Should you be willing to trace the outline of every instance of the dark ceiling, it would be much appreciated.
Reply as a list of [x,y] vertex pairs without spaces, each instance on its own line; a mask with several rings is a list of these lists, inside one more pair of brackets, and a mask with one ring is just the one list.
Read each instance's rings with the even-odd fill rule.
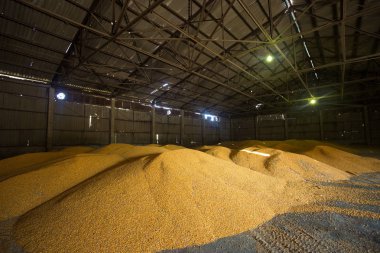
[[[380,101],[379,76],[380,2],[376,0],[249,0],[187,0],[69,0],[49,1],[3,0],[0,4],[0,74],[13,75],[42,80],[45,84],[68,89],[78,89],[110,96],[121,97],[164,106],[211,113],[222,113],[234,114],[255,111],[257,107],[277,110],[304,103],[313,96],[322,104],[366,104]],[[268,63],[268,55],[274,58]]]

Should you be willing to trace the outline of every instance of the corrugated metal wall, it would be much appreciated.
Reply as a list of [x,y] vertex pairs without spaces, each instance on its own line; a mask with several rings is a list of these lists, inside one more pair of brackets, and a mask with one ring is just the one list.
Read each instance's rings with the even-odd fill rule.
[[228,141],[232,140],[231,129],[230,130],[231,124],[231,120],[228,118],[220,117],[219,125],[220,137],[221,141]]
[[189,147],[202,145],[202,120],[203,120],[201,115],[189,113],[185,113],[184,122],[184,145]]
[[370,124],[369,130],[370,128],[371,143],[376,144],[380,144],[380,105],[376,106],[373,106],[368,108],[369,118],[369,126]]
[[[236,140],[255,139],[255,126],[257,125],[256,139],[263,140],[305,139],[309,139],[333,141],[349,144],[367,144],[365,117],[365,107],[351,107],[349,108],[341,108],[310,111],[306,112],[291,112],[284,114],[284,118],[280,118],[282,114],[264,115],[257,116],[255,125],[255,116],[232,118],[232,138]],[[380,144],[380,106],[369,106],[368,111],[369,134],[368,139],[369,144]],[[322,127],[320,121],[322,118]]]
[[339,141],[351,143],[366,143],[365,131],[365,127],[362,107],[357,109],[339,109],[333,110],[323,111],[323,118],[324,140],[330,140]]
[[118,143],[142,144],[146,144],[150,143],[151,123],[151,111],[137,111],[130,109],[115,108],[116,112],[115,123],[115,142]]
[[205,131],[204,136],[204,144],[209,145],[213,144],[218,143],[221,141],[219,127],[219,121],[216,120],[206,119],[204,121],[205,126],[204,131]]
[[[196,113],[184,112],[184,135],[183,145],[190,147],[199,146],[205,144],[215,144],[221,141],[254,139],[269,140],[298,139],[319,139],[349,143],[363,143],[380,144],[380,105],[368,107],[366,116],[365,107],[328,109],[322,111],[296,112],[290,112],[286,114],[278,114],[233,118],[232,119],[219,117],[217,121]],[[22,153],[42,151],[46,150],[48,94],[48,88],[19,80],[0,79],[0,158]],[[58,100],[54,101],[53,129],[53,147],[80,145],[104,145],[111,143],[110,136],[110,119],[111,113],[110,100],[88,96],[80,99],[72,95],[72,100],[62,101]],[[115,108],[115,142],[141,145],[151,143],[152,113],[151,107],[127,102],[129,106],[124,106],[122,101],[116,100],[121,106]],[[156,132],[153,143],[164,144],[181,144],[181,111],[172,109],[169,114],[167,109],[156,108],[155,118]],[[368,128],[366,128],[366,119],[368,119]]]
[[268,140],[281,140],[286,139],[285,126],[284,128],[285,123],[285,119],[284,114],[272,114],[270,115],[261,115],[257,116],[257,122],[256,120],[257,130],[257,139]]
[[255,125],[255,118],[252,116],[253,117],[235,118],[231,119],[231,123],[232,127],[231,131],[232,135],[232,140],[244,140],[255,139],[255,130],[256,132]]
[[47,118],[47,88],[41,87],[31,86],[24,82],[20,81],[11,81],[0,79],[0,118],[0,151],[2,157],[29,152],[45,151]]
[[162,145],[169,144],[175,144],[180,145],[180,111],[174,110],[169,110],[170,114],[168,116],[168,110],[163,110],[156,107],[156,134],[155,143]]
[[86,104],[57,100],[54,107],[53,136],[53,146],[60,146],[83,145],[103,145],[109,143],[109,124],[110,126],[109,118],[110,108],[108,107]]
[[319,111],[315,111],[307,113],[287,113],[288,135],[288,139],[309,139],[320,140],[320,120]]
[[[115,112],[115,139],[110,141],[111,117],[111,100],[78,93],[67,93],[67,98],[63,100],[54,99],[53,126],[53,136],[52,140],[53,148],[58,148],[66,146],[85,145],[101,146],[112,142],[142,145],[151,143],[152,111],[151,107],[124,101],[116,100]],[[15,81],[6,79],[0,81],[0,114],[1,118],[0,125],[0,157],[7,157],[12,155],[30,152],[45,151],[47,143],[47,127],[49,92],[49,88],[42,85],[38,86],[32,83],[24,81]],[[184,135],[183,145],[190,147],[199,146],[205,144],[212,144],[231,139],[230,128],[230,120],[225,118],[204,119],[203,115],[189,112],[184,112]],[[155,113],[155,123],[156,131],[153,142],[163,145],[168,144],[181,144],[181,111],[172,109],[168,115],[168,109],[156,108]]]

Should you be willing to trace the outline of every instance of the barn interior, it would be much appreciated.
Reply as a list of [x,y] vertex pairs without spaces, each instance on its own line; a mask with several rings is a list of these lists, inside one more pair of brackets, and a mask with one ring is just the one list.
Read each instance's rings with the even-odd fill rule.
[[3,0],[0,4],[0,162],[0,252],[336,252],[376,252],[380,247],[380,64],[380,3],[375,0],[63,0],[55,1]]

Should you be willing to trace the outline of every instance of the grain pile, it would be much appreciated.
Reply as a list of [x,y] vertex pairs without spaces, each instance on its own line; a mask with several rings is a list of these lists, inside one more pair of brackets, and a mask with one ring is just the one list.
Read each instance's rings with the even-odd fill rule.
[[[264,142],[258,141],[247,141],[235,143],[230,142],[221,146],[203,146],[197,151],[174,145],[160,146],[156,145],[136,146],[125,144],[115,144],[58,159],[51,157],[33,167],[33,163],[25,163],[25,158],[15,157],[13,162],[20,158],[21,163],[34,168],[24,170],[21,165],[12,169],[19,172],[0,182],[0,220],[21,215],[13,229],[13,234],[18,243],[28,252],[154,252],[203,244],[252,229],[278,215],[289,211],[300,212],[332,211],[361,217],[380,218],[373,213],[325,206],[318,204],[334,200],[338,200],[367,205],[377,205],[379,201],[372,197],[362,198],[367,194],[373,193],[364,187],[342,188],[339,182],[350,178],[350,174],[376,170],[377,159],[364,159],[333,146],[311,141]],[[333,155],[342,157],[332,157],[335,163],[327,164],[322,161]],[[349,163],[359,165],[346,173]],[[339,159],[350,161],[341,168]],[[324,182],[325,188],[317,187],[316,181]]]
[[[57,252],[149,252],[182,247],[190,245],[206,243],[216,239],[238,233],[258,225],[296,204],[309,202],[313,196],[296,188],[289,188],[284,180],[274,178],[213,157],[201,152],[187,149],[182,149],[144,157],[122,166],[103,172],[22,216],[15,227],[15,234],[20,244],[25,246],[28,252],[48,252],[52,249]],[[304,196],[296,199],[295,194]]]
[[0,221],[18,216],[43,203],[90,177],[103,170],[117,164],[124,159],[117,155],[83,154],[78,155],[74,155],[63,160],[38,167],[31,171],[8,178],[0,182]]
[[228,148],[219,146],[216,146],[205,150],[206,153],[218,158],[228,161],[231,161],[230,155],[231,157],[231,152],[232,150]]
[[351,153],[347,152],[328,146],[315,146],[312,150],[304,152],[304,154],[314,159],[319,161],[330,165],[334,167],[347,172],[351,174],[358,175],[362,173],[380,172],[380,161],[377,159],[366,157],[359,156]]
[[[258,150],[268,148],[272,149],[272,151],[267,150],[263,152],[270,152],[284,151],[283,156],[285,164],[285,160],[292,160],[296,159],[307,160],[308,163],[316,163],[306,157],[308,157],[320,162],[322,166],[329,165],[331,166],[326,169],[331,170],[331,167],[335,168],[353,175],[358,175],[364,173],[380,172],[380,160],[372,158],[360,156],[355,154],[361,151],[354,148],[349,148],[335,144],[311,140],[298,140],[276,141],[268,141],[246,140],[248,141],[234,142],[229,142],[223,143],[224,147],[231,148],[231,154],[238,153],[229,157],[237,164],[263,172],[261,164],[268,159],[246,155],[248,154],[241,154],[240,151],[245,149]],[[305,155],[302,158],[294,156],[293,154]],[[292,156],[292,158],[287,159],[284,156]],[[208,147],[209,150],[214,147]],[[285,165],[281,163],[277,164]]]
[[247,149],[240,150],[236,152],[232,152],[231,160],[238,165],[249,168],[256,171],[279,178],[282,178],[289,181],[294,180],[299,180],[303,181],[308,180],[326,181],[347,180],[350,175],[338,169],[310,158],[306,156],[282,151],[269,148],[245,148]]
[[60,151],[52,152],[45,152],[24,154],[6,159],[0,160],[0,181],[12,176],[13,176],[27,172],[44,165],[50,162],[54,162],[55,160],[60,159],[76,154],[84,153],[89,152],[94,149],[90,147],[70,147],[64,149]]
[[135,146],[127,144],[112,144],[96,150],[92,152],[98,154],[115,154],[121,156],[126,159],[136,158],[145,156],[149,155],[158,154],[168,151],[168,149],[156,145],[140,146]]

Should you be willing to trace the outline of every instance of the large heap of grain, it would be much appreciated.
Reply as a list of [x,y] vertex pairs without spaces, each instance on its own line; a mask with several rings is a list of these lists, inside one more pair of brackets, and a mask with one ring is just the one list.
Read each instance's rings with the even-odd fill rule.
[[[128,252],[155,251],[183,247],[190,245],[206,243],[221,237],[232,235],[254,227],[295,205],[300,203],[300,199],[294,198],[295,190],[286,186],[286,181],[261,174],[194,150],[181,149],[143,157],[121,166],[104,171],[29,212],[20,218],[14,232],[18,242],[31,252],[47,252],[53,249],[58,252]],[[303,203],[308,203],[312,197],[305,193],[301,199]],[[296,195],[303,195],[301,191]]]
[[[312,212],[324,210],[331,210],[356,216],[374,217],[373,213],[329,208],[318,203],[337,199],[360,204],[375,204],[372,200],[359,197],[368,193],[365,188],[341,189],[339,181],[349,179],[352,173],[374,171],[378,161],[374,159],[364,159],[329,145],[320,145],[316,142],[308,142],[304,147],[302,142],[270,142],[247,141],[240,143],[229,143],[222,146],[206,146],[199,148],[203,152],[172,145],[162,147],[157,145],[135,146],[124,144],[113,144],[95,150],[85,149],[83,154],[74,153],[63,155],[54,153],[36,154],[36,164],[26,162],[23,156],[12,158],[14,165],[4,169],[4,180],[0,181],[0,220],[20,216],[12,232],[17,242],[28,252],[153,252],[204,244],[223,237],[234,235],[256,227],[279,214],[291,211],[298,212]],[[339,167],[339,159],[346,159],[351,162],[359,161],[363,169],[354,168],[349,170]],[[317,181],[336,181],[338,185],[331,184],[322,189],[313,183]],[[343,156],[328,164],[323,159],[335,153]],[[1,164],[12,164],[7,161]]]
[[[234,142],[226,142],[222,145],[231,149],[229,159],[240,165],[258,170],[263,169],[261,165],[268,159],[257,156],[244,154],[240,151],[253,150],[266,152],[272,154],[276,153],[279,154],[279,150],[284,151],[282,153],[281,165],[291,156],[290,160],[293,161],[297,159],[303,161],[300,163],[316,163],[316,161],[322,162],[318,165],[320,166],[331,165],[327,170],[335,170],[330,167],[352,174],[357,175],[363,173],[380,172],[380,160],[369,157],[365,157],[354,154],[361,151],[352,147],[350,148],[336,144],[311,140],[298,140],[276,141],[268,141],[246,140],[248,141]],[[202,149],[218,157],[221,154],[217,154],[212,150],[220,149],[220,146],[208,146],[208,147]],[[251,167],[250,163],[257,164]],[[304,156],[298,156],[293,154],[298,154]],[[312,158],[313,160],[306,158],[308,157]],[[228,151],[224,151],[225,155]],[[266,170],[262,170],[264,173]]]
[[52,152],[30,153],[17,156],[6,159],[0,160],[0,180],[4,180],[4,179],[33,170],[44,165],[72,155],[89,152],[93,150],[93,148],[87,147],[69,147],[71,148],[66,148],[60,151]]
[[123,161],[123,158],[117,155],[85,154],[79,154],[66,157],[66,159],[56,161],[52,163],[44,164],[26,172],[6,179],[0,182],[0,201],[1,205],[0,212],[0,221],[18,216],[39,205],[47,201],[68,189],[105,169],[115,165]]
[[269,148],[263,148],[259,149],[255,148],[245,148],[247,149],[240,150],[236,152],[232,152],[231,160],[237,164],[268,175],[288,180],[311,180],[326,181],[345,180],[349,178],[348,174],[340,170],[326,164],[310,158],[306,156],[282,151]]

